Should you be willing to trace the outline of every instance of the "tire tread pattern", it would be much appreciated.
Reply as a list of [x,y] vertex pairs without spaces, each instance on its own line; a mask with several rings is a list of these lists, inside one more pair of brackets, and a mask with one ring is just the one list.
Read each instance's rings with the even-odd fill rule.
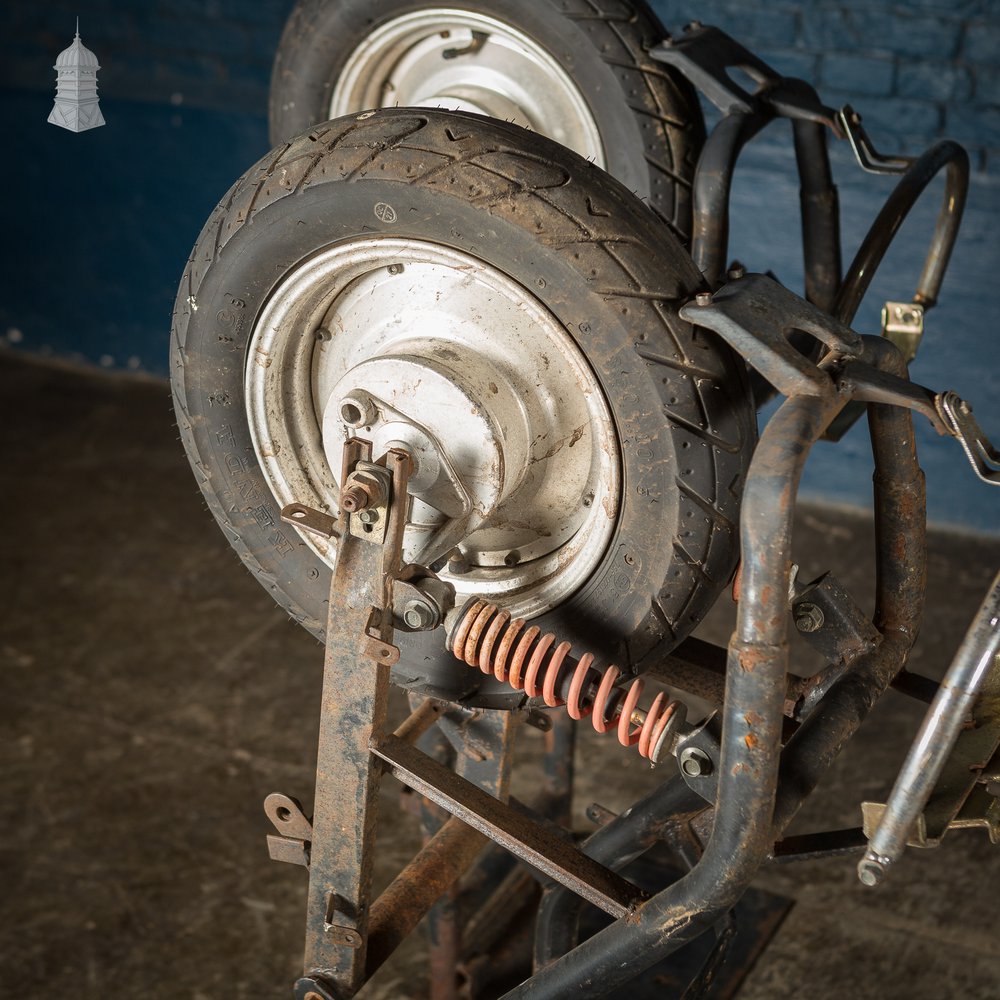
[[[692,261],[656,215],[600,169],[549,141],[513,125],[455,113],[388,110],[331,123],[309,131],[271,152],[234,184],[205,224],[186,266],[174,310],[171,358],[173,393],[179,431],[211,510],[244,563],[297,621],[321,638],[326,623],[292,602],[230,522],[199,444],[199,417],[189,413],[186,383],[189,373],[188,332],[205,274],[226,254],[229,240],[276,204],[317,184],[358,182],[369,175],[391,182],[439,189],[446,195],[458,191],[469,200],[481,199],[484,211],[507,220],[534,234],[545,251],[569,259],[580,272],[593,274],[591,293],[615,300],[636,330],[635,357],[655,378],[681,463],[669,486],[679,492],[683,532],[671,541],[677,554],[673,575],[653,601],[653,614],[678,641],[689,631],[731,572],[736,557],[739,492],[755,438],[753,413],[739,360],[704,331],[678,335],[685,327],[676,316],[676,300],[690,298],[703,282]],[[701,451],[712,457],[687,467],[680,456]]]
[[[686,79],[650,57],[649,51],[667,35],[657,17],[644,0],[542,0],[574,23],[588,36],[601,60],[612,70],[621,87],[625,103],[638,117],[645,162],[649,171],[649,204],[683,243],[689,242],[691,227],[691,188],[694,171],[705,137],[704,122],[697,95]],[[273,68],[269,110],[270,132],[274,141],[288,133],[288,121],[301,121],[293,105],[290,111],[285,90],[294,80],[304,52],[323,41],[318,41],[325,8],[335,0],[300,0],[291,12],[278,47]]]

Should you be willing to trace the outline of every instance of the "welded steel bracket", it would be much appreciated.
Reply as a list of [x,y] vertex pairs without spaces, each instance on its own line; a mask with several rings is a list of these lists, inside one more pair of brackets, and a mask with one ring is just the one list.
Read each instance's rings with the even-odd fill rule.
[[914,360],[918,352],[924,333],[924,321],[925,309],[921,302],[904,302],[888,301],[884,304],[881,314],[882,336],[894,343],[908,364]]
[[937,402],[938,406],[951,432],[960,442],[977,476],[986,483],[993,485],[1000,485],[1000,451],[991,443],[973,416],[971,406],[951,391],[940,394]]
[[278,793],[273,793],[265,798],[264,807],[265,811],[278,833],[267,835],[267,841],[269,856],[273,860],[296,864],[309,868],[309,855],[313,834],[311,821],[304,812],[298,800]]
[[[882,403],[912,409],[924,415],[938,432],[958,439],[976,475],[989,485],[1000,485],[1000,451],[989,440],[972,415],[972,407],[952,391],[936,392],[892,373],[882,371],[862,360],[863,341],[859,334],[764,274],[746,274],[729,282],[713,294],[703,292],[680,309],[681,318],[716,332],[779,392],[787,396],[824,396],[836,391],[847,394],[855,404]],[[827,349],[819,365],[795,347],[791,339],[802,332],[818,340]]]
[[710,804],[715,804],[717,796],[720,753],[721,721],[718,712],[713,712],[705,721],[678,740],[676,749],[678,764],[681,776],[687,785]]
[[793,346],[789,338],[796,332],[806,333],[820,341],[827,350],[829,360],[844,360],[861,358],[862,342],[858,334],[766,275],[748,274],[726,284],[713,295],[703,293],[680,309],[682,319],[716,332],[756,370],[787,397],[828,395],[834,387],[830,375]]
[[[668,38],[649,51],[654,59],[672,66],[684,75],[724,114],[750,114],[757,111],[761,103],[767,103],[776,115],[788,118],[816,122],[827,126],[839,136],[843,135],[836,111],[820,103],[813,94],[796,86],[798,82],[782,76],[730,36],[718,28],[695,21],[685,27],[684,35],[678,38]],[[755,85],[752,93],[734,80],[731,70],[738,70]]]
[[881,175],[895,175],[904,174],[912,166],[916,158],[896,155],[885,155],[877,151],[862,125],[862,117],[849,105],[845,105],[835,116],[839,131],[847,138],[859,166],[866,172]]

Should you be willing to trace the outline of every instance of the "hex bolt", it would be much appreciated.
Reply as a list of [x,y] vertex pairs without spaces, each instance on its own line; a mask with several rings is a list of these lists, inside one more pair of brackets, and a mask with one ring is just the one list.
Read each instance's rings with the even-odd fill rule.
[[688,747],[681,751],[679,758],[679,765],[682,772],[689,777],[698,777],[711,774],[713,767],[711,758],[702,749],[695,747]]
[[412,599],[405,604],[403,614],[403,621],[409,627],[416,630],[428,630],[436,625],[437,616],[431,607],[423,601]]
[[712,294],[709,292],[699,292],[696,296],[696,303],[700,306],[708,306],[712,304]]
[[359,521],[364,524],[375,524],[379,519],[379,515],[377,510],[367,509],[363,509],[358,514]]
[[824,624],[825,618],[822,610],[815,604],[808,602],[802,602],[794,607],[794,620],[797,630],[804,633],[812,633],[818,631]]
[[738,280],[743,278],[746,272],[744,266],[740,261],[736,260],[731,263],[727,273],[728,280]]

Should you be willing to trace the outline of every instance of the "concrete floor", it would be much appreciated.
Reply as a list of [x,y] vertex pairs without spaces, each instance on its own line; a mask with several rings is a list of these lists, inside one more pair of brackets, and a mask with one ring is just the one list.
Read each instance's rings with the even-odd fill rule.
[[[301,870],[267,860],[262,799],[276,789],[309,801],[322,655],[318,644],[284,616],[239,564],[203,505],[174,431],[167,388],[161,383],[99,376],[0,357],[4,489],[0,492],[3,617],[0,623],[0,694],[3,837],[0,846],[0,988],[2,997],[287,998],[300,956],[305,879]],[[953,833],[938,851],[910,853],[884,886],[872,891],[857,884],[852,858],[833,859],[767,870],[757,883],[797,902],[738,996],[743,1000],[791,997],[996,1000],[1000,995],[1000,855],[980,832]],[[919,706],[892,692],[846,751],[796,823],[801,830],[858,825],[860,800],[884,796],[921,714]],[[913,669],[938,675],[952,653],[1000,560],[1000,539],[934,533],[930,541],[930,606]],[[846,510],[803,508],[796,548],[806,579],[832,567],[857,596],[871,600],[871,533],[866,520]],[[591,734],[582,738],[576,812],[595,799],[610,809],[623,808],[655,779],[646,766]],[[383,970],[364,996],[402,999],[427,995],[418,940]],[[398,819],[383,843],[378,878],[384,882],[410,856],[420,839],[409,818]],[[701,634],[725,642],[732,608],[715,612]],[[395,818],[395,789],[386,781],[386,812]],[[516,772],[519,787],[531,788],[530,764]],[[969,476],[954,489],[984,489]]]

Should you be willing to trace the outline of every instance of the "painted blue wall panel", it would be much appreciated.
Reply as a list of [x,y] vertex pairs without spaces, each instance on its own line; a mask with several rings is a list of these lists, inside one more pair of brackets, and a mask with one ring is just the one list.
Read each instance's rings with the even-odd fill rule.
[[101,98],[107,126],[75,135],[45,123],[51,101],[40,93],[18,92],[4,95],[5,124],[15,126],[22,154],[0,159],[0,183],[8,193],[0,210],[6,257],[0,301],[0,334],[20,347],[100,365],[166,374],[171,309],[181,271],[204,221],[236,177],[267,150],[266,123],[261,114],[216,111]]

